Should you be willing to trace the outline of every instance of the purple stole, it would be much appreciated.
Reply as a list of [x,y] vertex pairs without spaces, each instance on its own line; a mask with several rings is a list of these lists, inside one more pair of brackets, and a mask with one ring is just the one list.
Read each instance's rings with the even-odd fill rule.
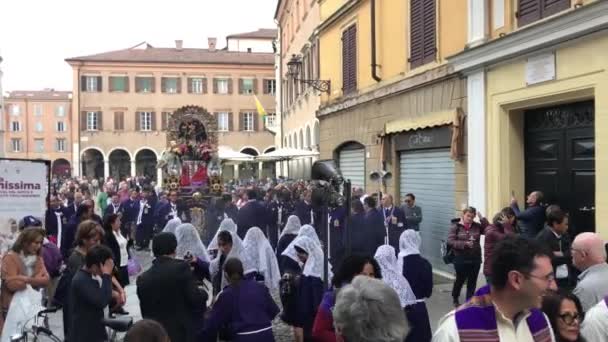
[[[455,315],[456,324],[461,342],[500,342],[499,338],[496,319],[496,312],[490,297],[490,290],[489,286],[484,286],[477,291],[470,301],[464,304],[456,310]],[[542,312],[538,309],[532,309],[529,316],[526,320],[532,335],[535,342],[551,342],[551,330]]]

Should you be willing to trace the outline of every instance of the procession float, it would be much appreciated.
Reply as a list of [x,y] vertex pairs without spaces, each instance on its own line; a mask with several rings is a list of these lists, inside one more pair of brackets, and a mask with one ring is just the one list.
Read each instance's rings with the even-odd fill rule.
[[183,209],[191,217],[183,218],[190,221],[200,230],[204,224],[204,210],[210,202],[213,197],[221,196],[223,189],[220,172],[220,162],[218,152],[217,122],[215,117],[208,112],[205,108],[197,106],[184,106],[169,115],[167,125],[167,148],[163,153],[158,165],[163,171],[163,186],[166,191],[177,191]]

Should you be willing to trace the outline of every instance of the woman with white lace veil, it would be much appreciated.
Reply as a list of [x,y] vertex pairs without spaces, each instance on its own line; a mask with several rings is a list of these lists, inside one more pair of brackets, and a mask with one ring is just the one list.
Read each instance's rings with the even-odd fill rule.
[[280,274],[277,260],[271,245],[260,228],[256,227],[252,227],[247,232],[243,241],[245,252],[248,258],[247,261],[251,263],[244,266],[244,273],[245,279],[251,279],[259,281],[263,281],[266,286],[269,290],[274,291],[278,289],[281,276]]
[[[297,255],[297,252],[295,248],[295,241],[294,239],[282,253],[283,258],[281,258],[281,267],[283,272],[299,273],[301,272],[300,263],[301,263]],[[300,229],[298,233],[298,237],[307,237],[316,245],[322,250],[322,246],[320,241],[314,228],[310,225],[303,225]],[[331,266],[330,268],[330,275],[331,273]]]
[[295,215],[288,216],[287,222],[285,226],[281,232],[277,246],[277,257],[281,255],[282,253],[287,247],[297,236],[301,227],[301,223],[299,218]]
[[180,219],[179,218],[175,218],[170,220],[169,220],[163,229],[162,233],[163,232],[169,232],[175,234],[176,234],[176,230],[178,226],[182,223]]
[[227,231],[231,233],[237,233],[237,226],[235,222],[231,219],[229,218],[225,218],[220,224],[220,225],[215,235],[209,244],[208,248],[207,248],[209,252],[216,251],[218,250],[217,238],[219,233],[222,231]]
[[211,262],[209,268],[214,290],[214,295],[216,294],[229,284],[222,270],[225,261],[231,258],[238,258],[245,265],[251,265],[253,263],[245,252],[242,240],[238,236],[236,232],[231,232],[227,230],[218,231],[216,239],[218,248],[218,254]]
[[419,233],[411,229],[405,231],[401,234],[399,243],[400,249],[398,256],[398,269],[407,280],[417,300],[416,304],[406,307],[406,314],[411,326],[406,342],[415,341],[431,341],[432,333],[427,308],[425,302],[425,298],[430,298],[433,288],[433,277],[431,264],[424,258],[420,254],[421,239]]
[[396,291],[398,295],[403,308],[416,303],[416,297],[413,292],[408,281],[401,273],[398,268],[397,261],[394,248],[389,245],[382,245],[377,250],[374,257],[380,266],[382,275],[382,280],[388,285]]
[[201,240],[197,230],[191,223],[185,223],[178,226],[175,233],[177,239],[176,258],[183,259],[189,253],[190,255],[208,263],[211,261],[207,250]]
[[284,313],[282,319],[295,328],[296,340],[301,341],[307,341],[312,339],[312,329],[315,317],[324,292],[323,275],[324,270],[323,265],[324,258],[323,253],[319,245],[309,237],[305,236],[298,236],[293,243],[293,247],[296,252],[296,256],[302,265],[302,272],[297,283],[296,296],[294,300],[295,310],[289,310],[289,313]]

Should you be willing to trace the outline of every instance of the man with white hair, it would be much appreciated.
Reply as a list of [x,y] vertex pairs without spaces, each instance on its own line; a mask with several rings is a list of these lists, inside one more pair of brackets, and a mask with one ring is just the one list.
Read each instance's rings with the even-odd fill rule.
[[578,235],[575,239],[571,247],[573,264],[581,273],[578,278],[578,283],[573,292],[580,300],[584,311],[587,311],[601,300],[608,295],[608,265],[606,262],[606,256],[605,243],[597,234],[586,232]]

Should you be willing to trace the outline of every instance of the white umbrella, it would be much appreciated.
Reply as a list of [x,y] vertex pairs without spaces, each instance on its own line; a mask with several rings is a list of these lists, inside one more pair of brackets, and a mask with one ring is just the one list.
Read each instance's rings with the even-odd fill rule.
[[224,146],[219,146],[218,151],[218,155],[220,160],[227,161],[252,161],[254,160],[254,156],[253,156],[235,151],[228,147]]
[[319,152],[312,151],[308,150],[291,148],[280,148],[271,152],[265,153],[256,157],[257,160],[269,161],[282,160],[295,159],[309,157],[314,157],[319,155]]

